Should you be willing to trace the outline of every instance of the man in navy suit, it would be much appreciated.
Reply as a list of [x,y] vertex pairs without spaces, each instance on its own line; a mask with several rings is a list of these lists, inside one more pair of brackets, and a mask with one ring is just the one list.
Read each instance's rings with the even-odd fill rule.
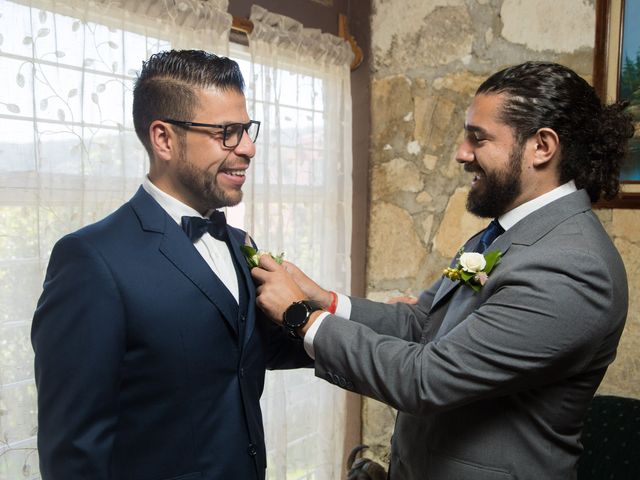
[[244,81],[235,61],[200,51],[169,51],[154,55],[145,63],[134,88],[133,113],[136,132],[150,156],[150,172],[133,198],[105,219],[62,238],[53,249],[41,297],[35,313],[32,331],[39,413],[38,444],[42,477],[46,480],[126,480],[264,479],[266,460],[260,401],[266,368],[290,368],[312,365],[301,344],[256,313],[254,285],[240,248],[246,232],[227,226],[220,208],[240,203],[245,174],[255,153],[259,123],[248,118],[244,93]]

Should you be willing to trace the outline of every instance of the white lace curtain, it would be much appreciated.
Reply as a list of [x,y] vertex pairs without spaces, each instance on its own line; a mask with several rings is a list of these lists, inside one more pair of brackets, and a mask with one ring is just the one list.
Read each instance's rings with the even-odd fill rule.
[[[352,53],[348,44],[335,36],[304,28],[299,22],[254,5],[250,13],[254,28],[249,38],[250,63],[247,83],[250,115],[262,121],[259,145],[246,195],[245,225],[265,249],[281,252],[325,286],[349,293],[350,285],[351,202],[351,176],[352,168],[350,66]],[[340,479],[344,471],[344,435],[346,420],[346,392],[314,377],[312,370],[286,372],[268,372],[266,389],[262,401],[265,418],[269,479]]]
[[105,216],[129,198],[139,185],[147,168],[147,157],[134,132],[131,115],[132,85],[142,61],[155,52],[172,47],[205,48],[226,54],[231,18],[227,13],[227,0],[209,1],[205,4],[194,0],[162,1],[148,0],[102,1],[0,1],[0,183],[0,480],[38,479],[36,395],[33,377],[33,353],[30,342],[31,320],[52,246],[61,236]]
[[[53,243],[61,236],[107,215],[130,197],[148,169],[146,154],[135,135],[131,119],[132,85],[142,61],[155,52],[169,48],[201,48],[227,56],[231,18],[227,13],[227,0],[90,0],[0,0],[0,241],[0,480],[39,479],[36,445],[36,408],[32,350],[29,339],[31,320]],[[230,213],[231,221],[246,227],[265,248],[280,250],[321,282],[347,292],[349,280],[351,153],[348,53],[337,39],[302,29],[301,24],[256,8],[251,16],[257,26],[251,42],[251,61],[245,64],[250,114],[263,123],[245,204]],[[339,478],[342,470],[343,393],[316,380],[310,371],[270,376],[263,401],[269,453],[269,478]],[[309,448],[287,448],[298,442]],[[286,453],[295,450],[302,452],[297,458]]]

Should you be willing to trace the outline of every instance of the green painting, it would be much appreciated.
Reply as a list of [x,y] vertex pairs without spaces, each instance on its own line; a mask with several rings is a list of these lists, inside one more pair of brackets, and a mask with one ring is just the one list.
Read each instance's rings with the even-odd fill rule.
[[621,180],[625,182],[640,182],[640,0],[625,0],[624,3],[621,45],[621,50],[619,81],[619,98],[629,100],[630,104],[629,109],[635,119],[636,133],[630,142],[629,157],[621,172]]

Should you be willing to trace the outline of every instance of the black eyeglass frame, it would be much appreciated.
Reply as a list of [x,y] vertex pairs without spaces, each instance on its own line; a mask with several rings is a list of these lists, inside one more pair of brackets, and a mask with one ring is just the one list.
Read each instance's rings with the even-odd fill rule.
[[[257,139],[260,129],[261,122],[259,121],[251,120],[246,123],[236,122],[238,123],[220,124],[212,124],[187,121],[182,121],[168,118],[164,118],[162,121],[185,128],[197,127],[218,128],[222,128],[222,143],[225,148],[236,148],[240,143],[245,132],[248,134],[249,129],[252,125],[256,125],[257,127],[254,138],[249,137],[254,144]],[[226,142],[232,137],[228,133],[228,128],[240,126],[242,127],[241,134],[236,134],[237,143],[231,145]]]

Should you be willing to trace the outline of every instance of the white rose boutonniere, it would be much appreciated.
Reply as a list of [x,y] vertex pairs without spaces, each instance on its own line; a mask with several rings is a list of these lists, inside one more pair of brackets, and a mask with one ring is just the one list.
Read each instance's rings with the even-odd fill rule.
[[489,274],[500,261],[502,253],[498,251],[489,252],[485,254],[474,252],[465,252],[462,248],[459,253],[457,264],[454,268],[446,268],[443,272],[444,276],[454,281],[459,281],[467,285],[477,292],[485,285],[489,278]]
[[249,268],[253,268],[258,266],[261,255],[270,255],[278,264],[282,264],[284,257],[284,251],[277,255],[273,255],[271,252],[267,251],[258,250],[252,246],[251,239],[247,233],[245,240],[245,245],[241,245],[241,249],[249,266]]
[[486,261],[485,257],[481,253],[473,252],[463,252],[459,258],[459,262],[462,268],[466,271],[472,273],[477,273],[482,271],[486,266]]

